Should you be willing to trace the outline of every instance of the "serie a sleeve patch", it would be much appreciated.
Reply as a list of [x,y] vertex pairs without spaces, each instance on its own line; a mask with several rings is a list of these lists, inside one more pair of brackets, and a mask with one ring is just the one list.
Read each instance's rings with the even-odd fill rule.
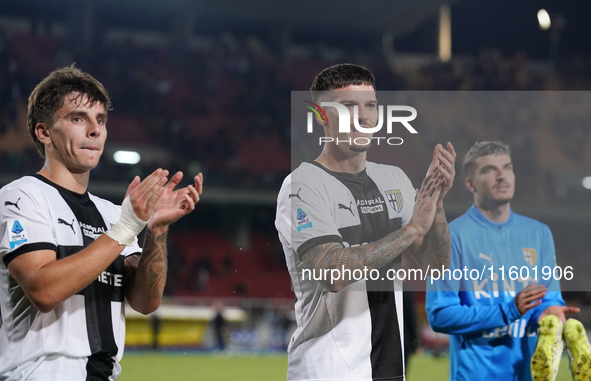
[[18,219],[8,219],[6,224],[7,234],[9,238],[9,244],[11,250],[18,246],[27,242],[27,237],[26,220],[22,218]]
[[299,209],[298,207],[296,216],[297,224],[297,231],[299,232],[305,229],[313,227],[312,222],[307,218],[307,214],[300,207]]

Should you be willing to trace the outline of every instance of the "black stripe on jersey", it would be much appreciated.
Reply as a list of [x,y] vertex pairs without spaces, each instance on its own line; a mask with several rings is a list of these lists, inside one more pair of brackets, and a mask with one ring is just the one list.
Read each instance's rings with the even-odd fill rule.
[[[23,290],[18,283],[10,273],[8,273],[8,281],[9,287],[8,292],[9,292],[12,309],[12,327],[18,327],[24,319],[29,320],[31,316],[36,316],[35,312],[30,312],[37,310],[26,296]],[[27,330],[14,330],[11,339],[14,342],[18,342],[24,338],[28,332]],[[2,325],[2,318],[0,315],[0,328]]]
[[103,352],[91,355],[88,359],[86,370],[87,374],[86,381],[101,381],[108,380],[112,374],[113,370],[114,360]]
[[343,241],[341,237],[337,235],[327,235],[323,236],[315,237],[305,242],[298,248],[297,253],[300,257],[308,250],[313,247],[323,244],[332,242],[341,243],[341,245]]
[[[124,302],[124,296],[123,287],[113,287],[110,285],[96,281],[91,284],[92,287],[96,282],[95,288],[101,288],[101,292],[99,296],[108,295],[110,301]],[[63,245],[57,247],[57,258],[59,259],[67,257],[80,251],[85,248],[81,246],[69,246]],[[125,260],[123,256],[120,255],[105,271],[109,272],[112,274],[116,273],[121,275],[123,270],[119,271],[118,269],[123,269]],[[78,295],[88,295],[87,290],[89,286],[76,294]]]
[[51,250],[57,252],[57,246],[51,243],[40,242],[38,243],[24,244],[13,251],[5,255],[3,259],[4,263],[7,266],[15,258],[23,254],[34,251],[43,250]]
[[[373,379],[379,379],[395,375],[399,376],[403,375],[404,369],[404,361],[402,343],[396,309],[396,301],[393,281],[388,279],[387,275],[387,271],[393,268],[396,262],[401,263],[401,258],[400,256],[379,270],[380,274],[378,279],[366,281],[368,290],[367,294],[372,324],[372,350],[371,355],[372,373]],[[390,233],[401,228],[401,218],[397,218],[388,220],[388,229]]]
[[[372,327],[371,340],[372,348],[370,357],[372,368],[372,378],[375,380],[379,379],[388,380],[403,376],[404,372],[403,356],[394,289],[394,284],[392,280],[388,280],[386,274],[388,270],[393,268],[395,263],[401,263],[401,257],[399,256],[380,270],[380,277],[375,281],[370,279],[366,280],[367,292]],[[401,228],[401,218],[390,219],[387,208],[388,204],[375,182],[368,176],[365,170],[355,174],[333,172],[316,163],[312,162],[333,176],[349,189],[355,200],[360,221],[360,225],[351,226],[339,229],[343,241],[350,246],[355,246],[374,242]],[[363,213],[361,206],[368,200],[372,200],[383,206],[382,210],[372,213]],[[344,202],[349,196],[344,194]],[[339,195],[334,195],[338,202]]]
[[[93,374],[93,380],[107,380],[112,372],[112,360],[107,360],[116,355],[118,351],[113,332],[112,323],[111,301],[123,301],[123,287],[118,287],[95,280],[77,294],[85,296],[86,323],[89,343],[92,355],[88,358],[87,367],[87,374]],[[107,230],[104,219],[90,198],[87,192],[80,194],[70,191],[38,175],[34,176],[40,180],[56,188],[75,216],[78,222],[103,231]],[[76,253],[93,243],[95,239],[83,233],[83,246],[58,246],[57,254],[58,258],[63,258]],[[113,274],[123,274],[124,260],[123,256],[119,256],[105,271]],[[109,374],[105,374],[105,364],[110,363]],[[83,227],[75,226],[82,231]]]

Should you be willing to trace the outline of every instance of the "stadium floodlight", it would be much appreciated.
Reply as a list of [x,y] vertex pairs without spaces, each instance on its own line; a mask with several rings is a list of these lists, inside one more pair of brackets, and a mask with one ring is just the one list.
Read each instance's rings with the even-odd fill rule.
[[141,157],[139,153],[134,151],[125,151],[119,150],[121,151],[116,151],[113,156],[113,158],[116,163],[123,164],[132,164],[130,165],[136,164],[140,161]]
[[439,44],[438,48],[439,52],[439,57],[442,62],[449,62],[452,56],[451,14],[451,9],[449,4],[445,3],[440,7],[439,30]]
[[591,190],[591,176],[586,176],[588,177],[583,178],[582,183],[583,187]]
[[537,16],[539,24],[540,29],[544,30],[548,30],[551,26],[551,22],[550,17],[548,13],[545,9],[540,9],[537,14]]

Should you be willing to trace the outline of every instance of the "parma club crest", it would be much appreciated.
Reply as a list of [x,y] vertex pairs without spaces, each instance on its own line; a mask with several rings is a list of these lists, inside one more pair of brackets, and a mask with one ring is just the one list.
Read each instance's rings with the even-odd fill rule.
[[536,264],[537,260],[536,250],[532,248],[522,248],[522,250],[525,260],[530,266],[534,266]]
[[395,211],[399,213],[402,210],[403,206],[403,198],[400,190],[398,189],[394,189],[396,190],[389,190],[385,191],[386,197],[390,205]]

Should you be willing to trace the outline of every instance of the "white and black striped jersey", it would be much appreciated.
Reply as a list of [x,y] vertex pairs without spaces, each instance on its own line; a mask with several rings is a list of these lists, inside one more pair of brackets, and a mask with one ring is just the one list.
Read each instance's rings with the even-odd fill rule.
[[296,298],[295,310],[297,326],[289,345],[288,380],[404,380],[402,318],[402,283],[387,279],[386,271],[400,265],[400,256],[382,269],[377,280],[365,279],[353,283],[336,293],[329,292],[316,280],[310,279],[308,266],[300,259],[305,251],[319,244],[338,242],[346,246],[355,246],[374,242],[399,229],[410,221],[415,201],[415,191],[409,179],[400,168],[367,162],[365,171],[355,174],[332,172],[316,162],[304,162],[285,179],[278,197],[276,224],[284,250]]
[[120,207],[88,193],[80,194],[68,190],[39,175],[30,175],[17,180],[0,189],[0,380],[115,380],[120,374],[119,362],[123,353],[125,334],[123,271],[125,255],[142,252],[137,244],[126,249],[93,283],[60,304],[52,312],[42,313],[33,306],[7,268],[10,261],[21,255],[39,250],[54,250],[58,260],[77,253],[92,243],[120,218]]

